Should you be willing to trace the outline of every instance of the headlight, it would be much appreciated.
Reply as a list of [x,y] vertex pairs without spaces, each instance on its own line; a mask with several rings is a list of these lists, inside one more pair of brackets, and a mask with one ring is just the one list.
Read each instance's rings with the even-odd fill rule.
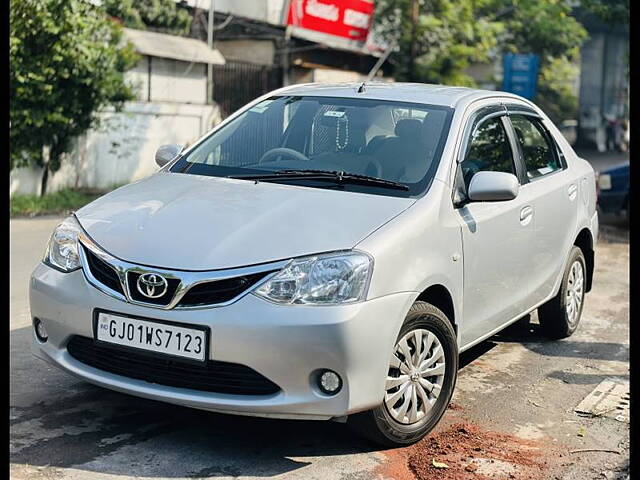
[[70,216],[59,225],[55,229],[49,241],[45,255],[44,262],[56,268],[65,272],[69,272],[77,269],[81,267],[78,242],[78,235],[82,230],[74,216]]
[[282,304],[316,304],[327,305],[358,302],[365,299],[372,270],[372,260],[366,254],[355,252],[327,254],[317,256],[294,259],[282,270],[272,278],[254,291],[257,295],[274,302]]

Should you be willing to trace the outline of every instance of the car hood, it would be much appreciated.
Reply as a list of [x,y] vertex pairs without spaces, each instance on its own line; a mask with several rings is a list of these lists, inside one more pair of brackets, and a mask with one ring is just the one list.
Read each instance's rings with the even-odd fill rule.
[[195,270],[223,269],[262,263],[322,252],[352,248],[363,238],[414,203],[411,199],[252,181],[163,172],[113,191],[75,212],[79,222],[93,240],[109,253],[129,262],[172,269]]

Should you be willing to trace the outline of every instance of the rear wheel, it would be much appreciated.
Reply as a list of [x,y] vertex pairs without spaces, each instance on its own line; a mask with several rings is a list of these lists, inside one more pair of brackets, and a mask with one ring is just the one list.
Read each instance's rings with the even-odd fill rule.
[[407,445],[417,442],[433,429],[442,416],[451,398],[457,377],[458,357],[456,336],[451,324],[444,313],[432,305],[418,301],[412,306],[397,338],[390,360],[385,385],[385,392],[382,404],[378,408],[349,417],[349,423],[359,433],[375,443],[391,447]]
[[582,250],[574,245],[570,253],[560,289],[557,295],[538,309],[538,316],[542,332],[546,336],[556,339],[568,337],[576,330],[580,320],[584,301],[586,282],[586,263]]

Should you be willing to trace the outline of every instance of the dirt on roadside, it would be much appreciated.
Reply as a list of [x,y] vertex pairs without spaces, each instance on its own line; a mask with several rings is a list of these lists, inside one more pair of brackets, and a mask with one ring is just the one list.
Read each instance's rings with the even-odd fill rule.
[[449,425],[433,433],[417,444],[407,448],[384,451],[387,461],[379,468],[378,473],[384,477],[396,480],[539,480],[554,478],[550,474],[554,466],[562,462],[562,453],[557,448],[541,441],[524,439],[504,433],[488,431],[474,424],[466,422],[458,422]]

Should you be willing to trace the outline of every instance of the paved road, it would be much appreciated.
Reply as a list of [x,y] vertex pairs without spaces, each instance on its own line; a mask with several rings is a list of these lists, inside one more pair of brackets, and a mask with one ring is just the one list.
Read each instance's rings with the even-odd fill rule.
[[[373,478],[414,478],[406,465],[409,449],[378,451],[350,434],[344,425],[327,422],[276,421],[211,414],[140,399],[94,387],[44,364],[30,355],[28,348],[31,333],[26,293],[29,272],[40,258],[50,231],[59,219],[43,218],[11,221],[11,280],[10,359],[11,476],[15,479],[161,479],[261,477],[359,480]],[[628,379],[629,318],[628,245],[622,236],[612,236],[610,242],[600,242],[596,252],[597,271],[593,291],[587,298],[581,326],[573,337],[559,342],[549,342],[538,334],[536,316],[532,314],[531,323],[521,322],[464,354],[453,404],[434,434],[439,434],[453,422],[473,423],[482,431],[497,431],[536,443],[537,452],[549,458],[541,468],[541,478],[574,479],[625,478],[628,461],[628,425],[607,417],[582,418],[572,410],[604,378]],[[525,478],[522,470],[496,470],[496,460],[492,478]],[[602,452],[569,454],[569,450],[582,448],[615,449],[620,454]],[[437,478],[442,472],[434,470],[434,477],[419,471],[420,478]]]

